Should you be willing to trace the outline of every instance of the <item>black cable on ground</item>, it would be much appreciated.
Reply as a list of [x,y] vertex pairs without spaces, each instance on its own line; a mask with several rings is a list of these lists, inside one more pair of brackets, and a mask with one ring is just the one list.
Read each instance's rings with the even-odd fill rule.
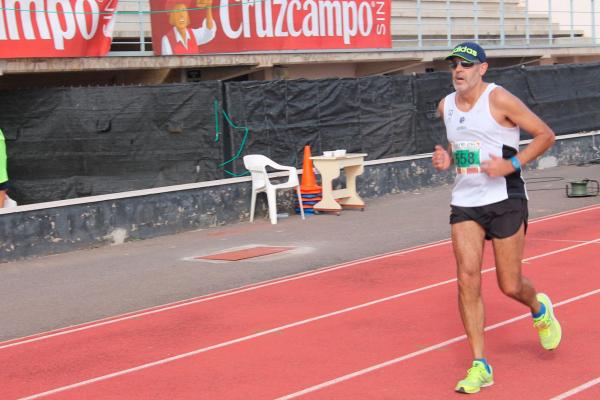
[[564,177],[531,177],[526,179],[527,183],[527,190],[528,192],[550,190],[564,190],[564,187],[558,188],[533,188],[533,189],[529,187],[530,185],[535,184],[564,181]]

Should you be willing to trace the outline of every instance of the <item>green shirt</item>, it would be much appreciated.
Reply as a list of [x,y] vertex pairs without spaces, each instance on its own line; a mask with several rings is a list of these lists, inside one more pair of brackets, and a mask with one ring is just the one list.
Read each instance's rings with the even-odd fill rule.
[[1,129],[0,130],[0,183],[4,183],[4,182],[8,181],[7,166],[7,158],[5,140],[4,136]]

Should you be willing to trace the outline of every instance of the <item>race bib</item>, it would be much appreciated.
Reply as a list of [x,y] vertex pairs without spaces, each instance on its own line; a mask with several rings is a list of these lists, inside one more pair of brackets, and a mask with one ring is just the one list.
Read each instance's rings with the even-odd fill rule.
[[480,161],[480,153],[481,147],[479,141],[463,141],[459,142],[453,142],[452,144],[453,158],[457,174],[464,174],[479,173],[481,172]]

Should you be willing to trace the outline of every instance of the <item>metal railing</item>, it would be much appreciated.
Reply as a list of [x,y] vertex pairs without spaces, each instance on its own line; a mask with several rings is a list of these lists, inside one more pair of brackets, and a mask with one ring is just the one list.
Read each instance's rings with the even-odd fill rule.
[[[527,47],[600,47],[600,41],[597,36],[599,29],[597,16],[600,12],[599,0],[498,0],[494,2],[475,0],[392,0],[391,30],[392,34],[392,51],[413,50],[432,50],[451,47],[456,43],[467,40],[475,40],[486,46],[496,48]],[[115,31],[110,56],[129,55],[152,55],[151,29],[149,0],[120,0],[116,18]],[[216,1],[214,7],[218,8],[220,4]],[[241,0],[254,2],[263,0]]]
[[[497,0],[493,3],[477,1],[445,0],[442,8],[440,0],[434,1],[416,0],[412,9],[406,2],[392,1],[398,6],[393,6],[392,21],[393,45],[394,49],[419,49],[423,50],[445,48],[464,40],[473,40],[495,48],[528,47],[600,47],[600,41],[597,36],[598,26],[599,0],[522,0],[518,2],[507,0]],[[431,4],[439,3],[432,10]]]

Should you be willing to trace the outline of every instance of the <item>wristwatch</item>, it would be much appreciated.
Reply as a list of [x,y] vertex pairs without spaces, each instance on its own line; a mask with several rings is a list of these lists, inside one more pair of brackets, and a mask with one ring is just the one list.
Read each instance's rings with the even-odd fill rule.
[[510,160],[512,164],[515,169],[515,171],[520,171],[521,169],[521,164],[519,160],[516,156],[514,156],[510,158]]

